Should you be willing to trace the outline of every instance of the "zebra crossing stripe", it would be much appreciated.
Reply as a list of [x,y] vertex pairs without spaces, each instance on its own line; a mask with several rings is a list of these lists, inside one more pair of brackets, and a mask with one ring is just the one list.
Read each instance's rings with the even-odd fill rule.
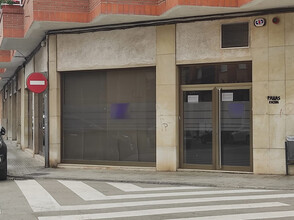
[[136,185],[129,183],[123,183],[111,182],[106,183],[108,184],[116,188],[117,188],[122,191],[126,192],[130,192],[143,191],[141,190],[142,188]]
[[[143,201],[127,201],[114,203],[96,204],[78,205],[60,206],[56,200],[37,182],[34,180],[26,180],[24,181],[15,181],[25,196],[27,200],[34,212],[64,211],[83,210],[103,209],[108,208],[113,208],[134,207],[151,205],[169,205],[173,204],[196,203],[214,202],[221,201],[240,201],[249,200],[266,199],[289,198],[294,198],[294,194],[280,194],[260,195],[238,196],[217,197],[199,198],[172,199],[161,200]],[[219,191],[211,191],[215,194],[219,194]],[[147,196],[150,194],[145,194],[143,195]],[[249,192],[248,190],[245,192]],[[236,190],[233,191],[236,192]],[[244,190],[241,191],[244,192]],[[256,190],[253,191],[256,192]]]
[[156,209],[140,210],[132,211],[112,212],[106,213],[88,214],[74,215],[52,216],[39,217],[38,220],[76,220],[97,219],[111,219],[116,218],[133,217],[137,217],[154,215],[173,214],[177,213],[198,212],[207,211],[226,210],[241,209],[262,208],[273,207],[290,206],[284,203],[274,202],[269,202],[267,203],[258,203],[244,204],[222,205],[214,205],[206,206],[188,207],[168,208]]
[[210,191],[206,191],[186,192],[178,192],[162,193],[158,193],[138,194],[132,194],[120,195],[116,195],[101,197],[97,196],[96,198],[94,195],[91,198],[85,199],[82,197],[85,201],[102,200],[110,200],[129,199],[135,199],[146,198],[167,197],[186,196],[205,195],[227,194],[242,193],[253,193],[264,192],[268,192],[271,190],[259,190],[243,189],[241,190],[226,190]]
[[100,192],[93,188],[85,184],[80,181],[58,181],[61,183],[80,197],[84,200],[86,201],[103,200],[107,200],[130,199],[148,198],[163,197],[182,196],[203,195],[225,194],[242,193],[246,193],[269,192],[274,190],[252,189],[248,189],[230,190],[208,191],[183,192],[158,193],[139,194],[135,194],[119,195],[106,196]]
[[59,210],[60,206],[57,202],[40,184],[34,180],[21,180],[19,181],[15,181],[18,186],[26,198],[31,207],[34,212],[39,212],[44,210],[44,206],[46,209],[53,210]]
[[123,183],[111,182],[106,183],[108,184],[121,190],[121,191],[128,192],[136,192],[153,191],[176,190],[201,189],[205,189],[209,187],[205,187],[187,186],[167,187],[163,187],[147,188],[143,188],[133,184],[129,183]]
[[275,212],[266,212],[252,213],[240,214],[228,215],[216,216],[196,217],[188,218],[172,219],[168,219],[171,220],[246,220],[263,219],[282,218],[289,217],[293,217],[294,215],[294,211],[279,211]]
[[61,183],[75,193],[80,197],[86,201],[95,200],[105,199],[105,195],[100,192],[97,190],[84,183],[80,181],[71,181],[57,180]]
[[241,196],[219,197],[201,198],[197,198],[179,199],[159,200],[145,201],[123,202],[116,203],[94,204],[83,205],[67,206],[61,206],[59,211],[87,210],[99,209],[114,208],[137,207],[141,206],[168,205],[178,204],[195,203],[215,202],[230,201],[235,201],[256,200],[267,199],[290,198],[294,198],[294,194],[274,194],[272,195],[263,195]]

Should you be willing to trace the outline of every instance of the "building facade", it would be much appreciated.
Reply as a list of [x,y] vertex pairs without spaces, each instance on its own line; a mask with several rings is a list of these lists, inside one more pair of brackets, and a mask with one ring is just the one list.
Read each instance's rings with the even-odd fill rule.
[[[68,3],[59,1],[27,0],[18,5],[2,5],[0,58],[2,99],[2,126],[7,127],[7,138],[18,142],[21,147],[43,158],[47,166],[56,167],[68,164],[87,164],[103,166],[150,167],[159,171],[176,171],[180,169],[192,169],[246,172],[269,174],[286,174],[285,137],[294,134],[294,2],[287,0],[276,0],[188,1],[169,0],[125,1],[72,0]],[[45,75],[48,81],[48,90],[39,94],[31,92],[27,85],[27,77],[36,71]]]

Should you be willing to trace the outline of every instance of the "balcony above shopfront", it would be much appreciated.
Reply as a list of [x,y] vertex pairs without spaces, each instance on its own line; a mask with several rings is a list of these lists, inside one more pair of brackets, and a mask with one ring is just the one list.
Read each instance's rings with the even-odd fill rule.
[[[263,10],[277,8],[285,8],[294,7],[294,0],[200,0],[120,0],[73,0],[69,1],[51,0],[22,0],[12,5],[2,4],[0,26],[0,50],[15,50],[14,56],[9,61],[0,56],[0,68],[6,69],[5,78],[11,77],[14,73],[18,66],[22,64],[25,60],[24,58],[32,52],[42,40],[47,32],[53,30],[78,28],[125,23],[161,20],[194,16],[201,16],[218,15],[230,13],[248,12],[258,10]],[[0,89],[3,84],[0,79]]]

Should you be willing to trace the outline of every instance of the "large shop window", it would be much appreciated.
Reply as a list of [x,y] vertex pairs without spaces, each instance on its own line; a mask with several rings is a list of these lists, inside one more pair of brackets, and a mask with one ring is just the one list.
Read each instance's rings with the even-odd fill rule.
[[101,71],[71,72],[66,72],[62,74],[63,90],[62,103],[62,132],[63,136],[62,157],[63,162],[91,163],[104,164],[140,165],[155,166],[155,130],[156,122],[155,99],[155,68],[138,68],[136,69],[113,70]]

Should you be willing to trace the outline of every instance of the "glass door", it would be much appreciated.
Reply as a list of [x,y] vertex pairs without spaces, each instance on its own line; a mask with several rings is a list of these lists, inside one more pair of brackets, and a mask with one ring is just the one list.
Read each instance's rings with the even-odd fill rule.
[[244,167],[250,167],[250,155],[251,125],[251,116],[250,89],[237,89],[233,90],[229,89],[218,89],[219,95],[219,133],[221,134],[220,139],[218,142],[219,153],[220,159],[219,168],[226,168],[226,167],[230,170],[234,170],[234,167],[239,170],[243,170]]
[[250,88],[239,88],[222,86],[224,87],[200,88],[190,88],[186,91],[182,91],[182,132],[181,165],[185,168],[213,169],[224,170],[252,171],[251,146],[251,113]]
[[202,91],[184,91],[183,94],[183,155],[183,163],[189,166],[195,164],[203,168],[212,169],[213,163],[213,97],[213,90],[204,90]]

